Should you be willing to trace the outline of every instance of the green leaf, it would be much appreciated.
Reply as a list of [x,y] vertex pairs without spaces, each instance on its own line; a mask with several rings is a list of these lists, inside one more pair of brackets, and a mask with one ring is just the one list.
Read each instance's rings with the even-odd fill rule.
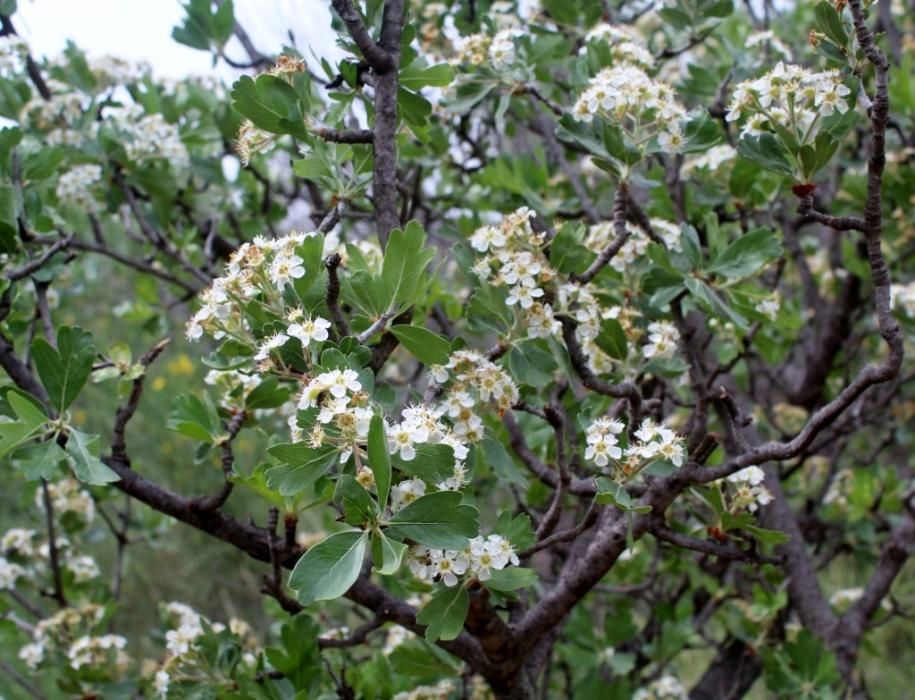
[[214,7],[209,0],[190,0],[184,7],[186,14],[182,19],[182,24],[173,28],[172,37],[175,41],[195,49],[209,51],[212,43],[217,47],[222,47],[231,36],[234,28],[233,0],[225,0]]
[[30,154],[23,159],[22,166],[22,176],[27,182],[34,183],[48,178],[60,171],[60,165],[64,158],[65,152],[62,148],[45,148]]
[[611,504],[622,510],[629,511],[632,505],[632,501],[630,496],[623,485],[607,477],[600,476],[596,480],[597,495],[596,498],[597,502],[604,504]]
[[815,5],[814,11],[818,28],[833,42],[842,49],[846,48],[848,44],[848,35],[841,17],[831,2],[824,0]]
[[[721,135],[718,127],[714,121],[709,118],[707,110],[703,109],[686,124],[684,132],[685,143],[681,152],[685,155],[695,153],[705,152],[721,140]],[[732,0],[725,0],[730,7]]]
[[399,471],[410,476],[417,476],[425,480],[436,482],[444,480],[452,476],[455,461],[453,448],[449,445],[424,443],[415,446],[416,455],[413,460],[405,461],[396,453],[391,458],[393,466]]
[[[313,685],[320,682],[323,672],[320,653],[317,642],[320,630],[317,624],[306,614],[299,614],[288,623],[283,625],[281,632],[282,648],[268,647],[265,652],[268,662],[288,680],[297,691],[307,691],[302,697],[309,697]],[[270,696],[271,700],[280,696]]]
[[484,99],[496,88],[496,83],[488,81],[480,82],[468,81],[459,83],[456,88],[454,97],[444,102],[445,107],[451,112],[460,113],[464,113],[469,111],[476,105]]
[[57,444],[56,440],[51,439],[44,441],[21,450],[14,461],[27,480],[32,481],[40,479],[51,480],[55,475],[60,462],[67,459],[67,453]]
[[577,222],[566,222],[558,231],[556,236],[550,244],[549,255],[551,264],[562,273],[580,273],[585,270],[593,254],[583,243],[585,228]]
[[345,531],[331,535],[320,543],[310,548],[297,562],[289,578],[289,587],[297,592],[299,602],[303,605],[318,601],[335,599],[345,594],[358,578],[365,555],[369,532],[361,531]]
[[704,9],[703,14],[706,18],[716,18],[721,19],[730,16],[733,12],[733,0],[718,0],[712,3],[708,8]]
[[11,158],[12,151],[21,141],[23,137],[23,131],[17,127],[5,127],[0,130],[0,171],[6,174],[10,174]]
[[485,587],[491,590],[502,591],[511,591],[530,586],[535,584],[538,579],[536,572],[531,569],[518,567],[509,567],[499,570],[492,570],[490,579],[484,582]]
[[37,338],[32,345],[32,355],[39,375],[53,405],[60,411],[64,411],[74,400],[90,375],[95,354],[91,334],[78,327],[61,326],[57,332],[57,350],[42,338]]
[[536,535],[532,525],[530,516],[522,513],[516,516],[512,517],[511,512],[507,510],[503,510],[499,515],[496,524],[493,529],[494,533],[499,534],[505,537],[511,542],[513,546],[519,549],[524,549],[534,544],[536,540]]
[[509,370],[513,376],[520,384],[538,387],[545,387],[552,382],[557,365],[551,353],[544,349],[538,341],[527,340],[518,342],[512,345],[506,358]]
[[409,325],[395,325],[390,328],[391,332],[412,355],[425,364],[430,365],[440,365],[448,362],[451,347],[447,339],[421,326]]
[[724,320],[732,322],[740,331],[746,331],[749,326],[747,320],[727,303],[720,298],[706,283],[696,278],[688,277],[684,281],[687,288],[693,296],[709,311]]
[[438,591],[416,616],[417,622],[426,626],[425,637],[428,641],[433,642],[440,640],[446,641],[454,639],[461,633],[469,608],[469,594],[463,586],[459,585],[451,588],[445,588]]
[[426,274],[426,268],[437,253],[431,248],[423,248],[426,238],[425,232],[420,224],[415,221],[410,221],[403,230],[397,228],[391,232],[385,251],[382,269],[382,277],[386,298],[385,306],[408,305],[413,302],[416,294],[422,288]]
[[[19,207],[16,189],[11,185],[0,184],[0,253],[14,253],[18,246],[17,220]],[[0,81],[1,87],[4,81]]]
[[840,141],[832,139],[829,132],[823,131],[818,134],[815,140],[815,144],[816,160],[810,172],[810,177],[807,179],[812,179],[812,175],[826,167],[831,159],[838,149]]
[[408,546],[386,537],[382,531],[375,530],[372,534],[371,548],[374,565],[374,571],[387,576],[392,575],[399,570],[405,553]]
[[401,115],[406,123],[412,127],[421,129],[427,125],[428,121],[427,119],[432,111],[431,103],[419,94],[400,86],[398,88],[398,105]]
[[786,543],[790,540],[790,536],[780,531],[766,529],[751,525],[745,525],[742,529],[748,532],[761,542],[770,545],[778,545]]
[[782,253],[781,245],[773,232],[764,228],[759,228],[741,236],[720,253],[707,271],[731,279],[738,279],[752,275],[769,262],[779,257]]
[[682,30],[691,26],[692,22],[690,15],[680,10],[673,7],[665,7],[659,9],[657,14],[668,24],[677,29]]
[[377,517],[378,510],[374,501],[369,494],[356,480],[352,475],[345,474],[341,476],[337,482],[334,501],[343,504],[345,520],[348,524],[356,526],[374,522]]
[[184,393],[175,397],[172,404],[172,408],[167,425],[168,428],[192,439],[207,443],[214,444],[222,431],[221,423],[215,408],[206,396],[203,400],[192,393]]
[[68,435],[66,450],[74,460],[73,469],[78,479],[83,482],[90,485],[102,485],[120,480],[119,476],[99,459],[100,449],[100,436],[87,434],[72,428]]
[[274,408],[278,407],[287,402],[291,394],[291,389],[284,385],[279,385],[279,380],[275,377],[267,377],[250,392],[245,400],[245,408],[250,411],[257,409]]
[[594,126],[590,123],[577,121],[569,114],[565,114],[559,121],[559,125],[556,130],[556,136],[563,141],[580,145],[593,155],[604,156],[609,156],[603,139],[603,135],[596,132]]
[[467,546],[470,538],[477,536],[479,531],[478,510],[473,506],[461,504],[462,494],[450,491],[440,491],[422,496],[399,511],[390,519],[387,535],[401,539],[409,539],[429,547],[460,550]]
[[434,683],[441,678],[459,676],[460,670],[455,665],[456,659],[443,650],[421,638],[408,640],[397,646],[389,657],[392,668],[397,675],[410,679],[416,683]]
[[510,482],[526,488],[528,480],[525,475],[505,448],[500,441],[487,438],[477,443],[482,452],[485,462],[493,470],[500,482]]
[[231,94],[233,101],[233,107],[247,117],[257,126],[269,132],[280,134],[290,134],[305,141],[309,136],[304,124],[298,96],[294,88],[282,79],[268,74],[262,74],[255,80],[248,76],[242,76],[234,85]]
[[47,416],[29,399],[17,391],[11,391],[6,395],[6,400],[15,416],[13,421],[0,423],[0,458],[5,456],[24,443],[39,433],[47,421]]
[[249,475],[237,474],[232,474],[228,477],[231,482],[250,490],[259,497],[280,508],[284,507],[287,499],[273,489],[268,486],[265,472],[270,466],[266,463],[261,463],[254,468]]
[[786,149],[770,134],[762,134],[759,138],[748,136],[739,140],[737,146],[738,153],[744,157],[756,163],[766,169],[788,177],[793,177],[796,173],[786,157]]
[[382,416],[376,414],[371,418],[367,441],[367,448],[369,465],[374,476],[379,508],[382,513],[386,507],[392,481],[392,475],[391,462],[387,444],[386,432]]
[[471,329],[493,332],[502,335],[510,330],[512,323],[512,318],[508,307],[505,303],[506,294],[494,286],[482,283],[476,289],[468,301],[466,313]]
[[400,71],[399,83],[407,89],[415,91],[425,86],[444,87],[450,84],[454,78],[454,72],[451,66],[447,64],[440,64],[426,68],[417,65],[417,62],[413,62],[407,67]]
[[312,484],[335,464],[338,458],[338,452],[335,447],[328,445],[313,449],[302,443],[273,445],[266,451],[282,464],[266,469],[267,485],[285,496],[296,496]]
[[[701,244],[695,227],[688,223],[684,222],[681,226],[681,242],[683,253],[689,264],[689,269],[697,269],[701,267],[703,257]],[[655,249],[657,253],[667,255],[663,249],[659,250]],[[688,270],[681,270],[684,272]]]
[[601,321],[600,327],[600,331],[595,341],[600,348],[612,358],[620,360],[625,360],[628,352],[628,343],[624,330],[618,321],[612,318]]

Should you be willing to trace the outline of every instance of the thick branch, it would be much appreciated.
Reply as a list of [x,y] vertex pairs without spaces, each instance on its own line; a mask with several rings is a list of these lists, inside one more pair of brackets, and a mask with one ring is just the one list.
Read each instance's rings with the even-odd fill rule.
[[[392,56],[384,45],[384,30],[382,34],[382,41],[377,43],[372,39],[359,13],[351,0],[332,0],[333,7],[344,23],[348,32],[361,53],[372,68],[377,72],[385,72],[394,70],[398,67],[399,56]],[[403,6],[401,1],[400,6],[401,16],[403,12]]]

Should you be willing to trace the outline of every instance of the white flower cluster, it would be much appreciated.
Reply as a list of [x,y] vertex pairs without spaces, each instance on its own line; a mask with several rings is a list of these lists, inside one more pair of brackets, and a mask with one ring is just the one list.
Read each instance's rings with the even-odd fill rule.
[[[355,449],[357,457],[357,480],[367,490],[375,483],[370,464],[366,466],[363,462],[367,456],[362,446],[366,442],[373,413],[369,396],[363,392],[356,372],[348,369],[322,373],[310,381],[304,389],[299,404],[299,410],[319,408],[317,421],[305,437],[292,416],[289,421],[294,441],[304,439],[314,448],[329,444],[337,446],[340,450],[340,461],[346,461]],[[455,460],[452,475],[435,486],[440,490],[459,490],[465,482],[466,472],[464,461],[469,453],[464,437],[441,421],[444,410],[441,406],[418,405],[405,408],[400,422],[394,423],[384,422],[389,454],[398,454],[403,461],[412,461],[417,457],[416,447],[421,444],[446,445],[452,448]],[[421,479],[415,478],[396,484],[391,492],[391,508],[396,511],[425,493],[426,485]]]
[[633,65],[622,64],[601,70],[592,80],[573,106],[572,115],[578,121],[589,121],[596,115],[622,128],[635,144],[643,144],[656,137],[659,146],[667,152],[680,152],[684,142],[680,121],[686,116],[686,110],[677,99],[671,85],[651,78],[640,68]]
[[654,681],[649,685],[636,691],[631,700],[688,700],[688,694],[686,690],[676,677],[670,675],[666,675]]
[[470,238],[471,248],[482,254],[472,268],[475,273],[495,287],[508,287],[509,293],[506,301],[526,321],[529,337],[545,337],[559,333],[559,324],[553,317],[552,307],[539,301],[544,295],[543,286],[556,278],[556,273],[542,250],[547,242],[544,234],[534,232],[530,222],[535,213],[527,207],[523,207],[505,216],[499,225],[487,225],[476,230]]
[[891,285],[891,305],[902,309],[906,315],[915,318],[915,281],[905,285]]
[[[250,638],[251,630],[250,625],[243,620],[232,618],[227,627],[224,623],[212,622],[189,606],[183,603],[173,601],[162,606],[165,618],[175,627],[166,631],[166,649],[169,655],[161,669],[154,676],[154,688],[164,698],[171,680],[169,670],[179,666],[196,663],[193,653],[197,646],[199,638],[204,634],[204,623],[217,635],[227,631],[237,637],[241,646],[252,647],[255,642]],[[247,664],[251,664],[255,660],[252,654],[246,652],[241,659]]]
[[36,552],[33,542],[37,535],[36,531],[32,529],[18,528],[13,528],[6,531],[0,540],[0,553],[9,556],[14,556],[24,558],[28,558],[34,556]]
[[101,207],[91,188],[102,180],[102,167],[94,164],[84,164],[75,166],[60,176],[57,183],[56,192],[58,199],[62,204],[81,209],[87,212],[95,212]]
[[[641,228],[627,221],[628,239],[609,263],[610,267],[624,274],[634,263],[644,256],[651,241]],[[612,222],[602,222],[589,227],[585,245],[597,254],[613,242],[616,236]],[[651,218],[650,223],[652,228],[662,239],[666,247],[676,251],[681,251],[681,230],[675,223],[659,218]]]
[[390,454],[399,453],[400,458],[406,461],[412,461],[416,455],[415,446],[419,444],[441,444],[452,448],[455,460],[454,470],[451,477],[437,485],[438,490],[459,490],[465,482],[466,471],[464,463],[470,451],[465,443],[466,435],[459,432],[457,428],[451,429],[441,420],[446,410],[444,406],[418,405],[403,409],[401,422],[396,424],[386,424],[386,435]]
[[69,146],[80,147],[88,140],[87,135],[94,138],[97,127],[95,128],[90,128],[88,135],[85,132],[67,128],[59,128],[53,129],[45,134],[45,143],[49,146]]
[[606,307],[600,303],[598,297],[592,292],[593,284],[583,285],[572,283],[560,285],[557,296],[557,304],[560,311],[568,311],[577,322],[575,336],[587,359],[589,368],[597,374],[613,370],[616,361],[609,356],[597,345],[596,340],[600,332],[601,322],[606,319],[618,320],[629,338],[635,330],[632,322],[639,313],[632,308],[618,306]]
[[25,568],[18,564],[10,562],[0,555],[0,590],[13,590],[16,586],[16,581],[27,573]]
[[748,115],[741,129],[741,136],[759,136],[765,131],[775,131],[777,127],[788,130],[801,145],[813,143],[823,118],[837,112],[844,114],[849,108],[846,98],[851,90],[842,83],[842,74],[837,70],[813,72],[803,67],[779,62],[774,69],[760,78],[741,82],[733,91],[726,118],[727,122],[735,122]]
[[625,425],[618,420],[602,417],[593,422],[586,430],[586,444],[585,459],[593,462],[598,466],[603,467],[608,465],[610,459],[619,460],[622,456],[622,449],[619,445],[617,436],[625,430]]
[[[189,340],[197,340],[206,334],[217,340],[232,338],[256,346],[255,360],[263,371],[269,369],[276,358],[274,353],[292,338],[299,340],[303,349],[327,339],[330,323],[326,319],[307,317],[300,308],[287,309],[283,296],[284,288],[305,275],[302,258],[295,251],[306,239],[318,235],[314,232],[302,233],[294,232],[275,240],[257,236],[253,242],[243,244],[233,253],[227,266],[225,275],[214,280],[213,285],[199,295],[203,304],[186,325],[186,335]],[[286,329],[258,342],[252,337],[244,307],[253,302],[259,303],[268,314],[284,319],[287,325]]]
[[[89,492],[75,479],[68,477],[55,482],[48,482],[48,492],[53,510],[58,517],[68,514],[76,515],[84,524],[89,524],[94,520],[96,512],[94,502]],[[40,489],[35,495],[35,507],[44,513],[44,500]]]
[[[25,577],[30,581],[38,580],[46,573],[50,557],[50,549],[47,541],[36,544],[37,534],[35,530],[20,528],[14,528],[7,531],[0,540],[0,590],[15,588],[18,580]],[[67,538],[58,535],[57,542],[58,555],[63,568],[72,574],[74,583],[81,584],[96,578],[100,575],[100,570],[95,560],[91,556],[75,554]],[[61,506],[61,513],[75,513],[84,519],[86,511],[81,494],[86,493],[75,490],[62,494],[59,488],[53,496]],[[94,505],[89,512],[94,515]],[[43,502],[39,497],[39,502],[43,508]],[[74,497],[67,494],[76,494]]]
[[[630,64],[647,69],[654,65],[654,57],[646,48],[644,40],[628,27],[611,25],[606,23],[600,23],[587,32],[585,36],[585,44],[597,41],[607,44],[614,63],[621,63]],[[583,46],[579,53],[585,53],[587,48]]]
[[488,53],[491,64],[495,70],[500,71],[507,69],[514,63],[516,55],[514,39],[522,34],[520,31],[515,29],[503,29],[495,34],[489,46]]
[[452,354],[446,365],[430,367],[431,380],[440,385],[448,385],[445,396],[440,404],[442,416],[446,414],[453,426],[453,432],[461,441],[476,442],[484,437],[483,419],[473,410],[482,403],[494,403],[499,411],[509,410],[519,399],[519,391],[511,377],[501,368],[478,352],[471,350],[462,350]]
[[393,700],[449,700],[457,688],[455,681],[448,679],[441,681],[433,686],[419,686],[409,691],[400,692],[393,696]]
[[635,460],[645,463],[659,459],[671,462],[674,466],[681,467],[686,456],[683,437],[677,433],[662,425],[655,423],[647,417],[642,422],[633,436],[639,441],[628,447],[625,454],[630,461]]
[[458,46],[458,52],[453,61],[454,63],[461,64],[481,65],[488,59],[488,50],[491,43],[491,38],[485,34],[479,33],[463,37]]
[[763,484],[765,473],[757,466],[751,465],[727,477],[727,481],[734,485],[735,489],[730,496],[731,509],[736,510],[747,510],[751,512],[756,512],[759,506],[764,506],[770,503],[774,497]]
[[121,635],[106,634],[101,636],[93,636],[85,635],[75,640],[67,651],[67,655],[71,667],[76,670],[84,666],[96,667],[106,665],[113,661],[115,665],[121,667],[126,666],[128,660],[124,650],[128,641]]
[[[317,375],[306,384],[299,398],[298,410],[318,409],[317,422],[307,437],[308,443],[316,449],[330,441],[344,448],[343,459],[347,459],[354,444],[367,439],[372,413],[369,396],[363,392],[357,373],[351,369],[336,369]],[[294,415],[288,420],[294,441],[301,441],[303,436]],[[331,426],[336,429],[331,436],[324,426]]]
[[656,358],[667,359],[674,356],[680,336],[679,332],[674,324],[664,321],[657,321],[649,324],[647,329],[648,333],[648,343],[642,348],[643,356],[648,360]]
[[145,114],[139,105],[132,105],[107,112],[109,120],[121,134],[126,153],[131,160],[140,161],[151,159],[165,159],[175,168],[186,168],[190,161],[187,149],[180,137],[178,125],[167,122],[161,113]]
[[137,82],[150,73],[151,67],[145,62],[133,62],[120,58],[108,55],[93,57],[88,61],[90,69],[98,82],[103,87],[126,85]]
[[[527,335],[532,338],[559,337],[563,328],[554,314],[559,311],[569,312],[577,322],[576,335],[592,370],[599,373],[612,370],[614,361],[598,347],[596,342],[603,319],[618,319],[629,337],[636,339],[641,332],[632,325],[635,310],[617,306],[606,308],[587,284],[567,283],[559,285],[554,301],[557,308],[542,299],[547,295],[546,288],[559,277],[544,253],[545,236],[534,231],[531,225],[533,213],[528,207],[523,207],[504,217],[498,225],[484,225],[470,236],[470,246],[481,254],[473,267],[473,272],[495,287],[508,287],[506,303],[514,308],[516,317],[526,328]],[[640,228],[627,223],[629,236],[622,248],[610,261],[612,268],[625,274],[646,251],[650,240]],[[650,342],[645,347],[645,357],[670,357],[675,351],[678,334],[672,325],[660,323],[649,326]],[[586,247],[596,253],[606,248],[615,238],[611,222],[590,226],[585,242]],[[664,219],[654,218],[650,222],[653,229],[661,238],[666,246],[674,250],[681,250],[681,231],[677,225]]]
[[20,122],[29,122],[35,129],[46,130],[56,127],[70,127],[80,118],[91,103],[90,97],[66,84],[55,80],[46,80],[47,84],[52,93],[50,99],[46,100],[39,96],[30,100],[22,107],[19,117]]
[[21,647],[18,656],[30,669],[36,669],[46,657],[49,650],[57,650],[66,655],[74,669],[90,664],[100,667],[107,662],[115,662],[119,667],[127,663],[127,657],[123,652],[124,644],[114,635],[106,635],[98,637],[92,634],[104,618],[105,610],[101,605],[92,604],[80,607],[68,607],[37,623],[32,633],[32,641]]
[[840,470],[834,475],[824,496],[823,501],[825,505],[835,504],[838,508],[844,508],[848,506],[848,495],[853,485],[854,477],[854,473],[851,469],[845,468]]
[[[829,599],[829,604],[835,608],[841,613],[843,613],[860,600],[864,595],[864,589],[856,586],[855,588],[841,589],[834,592]],[[879,606],[886,611],[892,611],[892,605],[888,599],[883,598]]]
[[248,374],[235,370],[229,370],[223,371],[214,369],[209,371],[204,377],[204,381],[207,385],[215,387],[220,393],[220,405],[228,409],[244,407],[246,397],[261,383],[262,377],[257,373]]
[[427,582],[439,581],[450,587],[458,585],[459,577],[469,573],[482,582],[491,579],[493,570],[501,570],[510,565],[518,566],[520,562],[511,542],[500,535],[492,534],[485,538],[481,536],[473,538],[464,550],[455,550],[433,549],[420,545],[412,545],[407,554],[408,566],[412,574],[420,580]]
[[781,306],[781,300],[780,296],[777,292],[770,297],[762,300],[755,305],[755,310],[759,313],[765,316],[771,321],[775,321]]
[[204,618],[188,605],[178,602],[170,602],[164,606],[165,613],[177,623],[176,627],[167,631],[165,637],[167,650],[175,657],[180,657],[186,655],[195,647],[197,638],[203,634],[202,622]]
[[680,173],[681,177],[685,177],[697,170],[704,170],[711,173],[716,171],[724,165],[735,160],[737,156],[736,150],[731,146],[727,144],[723,144],[714,146],[707,151],[697,155],[687,158],[681,168]]
[[678,467],[683,465],[686,455],[683,437],[674,431],[662,425],[657,424],[649,418],[644,419],[634,434],[635,440],[624,449],[620,446],[618,437],[623,431],[625,427],[622,422],[605,417],[601,417],[592,422],[586,430],[586,446],[585,459],[601,467],[611,466],[614,473],[624,481],[629,479],[653,462],[661,460],[667,461]]
[[100,570],[98,565],[94,559],[90,556],[84,555],[70,557],[66,560],[65,567],[73,575],[75,583],[83,583],[96,578],[100,575]]
[[0,74],[7,78],[9,74],[21,72],[25,65],[25,57],[28,52],[28,46],[26,42],[16,35],[8,35],[4,36],[0,36]]

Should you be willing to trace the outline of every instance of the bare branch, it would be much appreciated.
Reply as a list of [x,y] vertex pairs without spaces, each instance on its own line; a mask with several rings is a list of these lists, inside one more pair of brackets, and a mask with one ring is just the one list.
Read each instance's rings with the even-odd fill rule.
[[11,270],[6,273],[7,280],[16,281],[24,278],[44,267],[56,253],[68,247],[73,239],[73,234],[70,234],[64,238],[58,240],[54,243],[38,257],[22,266]]
[[593,280],[622,248],[629,238],[629,232],[626,224],[627,208],[629,198],[628,185],[621,181],[618,186],[614,201],[613,216],[613,227],[615,236],[614,240],[601,251],[584,273],[569,275],[572,280],[580,284],[585,284]]
[[339,253],[334,253],[325,260],[325,266],[328,272],[328,279],[325,298],[334,327],[341,338],[348,336],[350,332],[347,322],[339,306],[339,298],[341,289],[338,274],[338,270],[342,259]]

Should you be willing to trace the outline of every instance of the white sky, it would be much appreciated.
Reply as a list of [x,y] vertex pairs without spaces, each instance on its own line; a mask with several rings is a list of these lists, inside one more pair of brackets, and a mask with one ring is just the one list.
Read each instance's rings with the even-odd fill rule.
[[[149,63],[157,76],[177,78],[191,74],[209,74],[213,72],[210,54],[175,43],[171,38],[171,29],[181,21],[184,13],[179,0],[19,0],[19,10],[13,18],[18,32],[26,39],[36,57],[58,55],[69,38],[90,55],[110,55]],[[289,42],[286,30],[292,29],[299,50],[308,57],[311,49],[319,56],[338,56],[329,27],[328,0],[235,0],[235,14],[258,48],[266,54],[276,53]],[[242,61],[248,59],[234,38],[226,49],[230,57]],[[221,63],[220,73],[227,78],[232,74]]]

